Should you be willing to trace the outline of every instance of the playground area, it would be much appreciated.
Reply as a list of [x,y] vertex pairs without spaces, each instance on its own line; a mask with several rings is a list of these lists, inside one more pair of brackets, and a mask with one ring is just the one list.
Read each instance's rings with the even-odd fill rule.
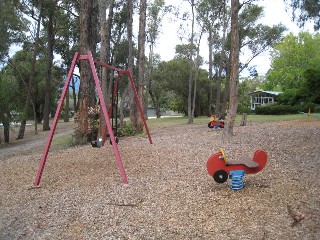
[[[108,144],[100,148],[93,148],[89,145],[50,151],[39,188],[34,188],[33,183],[46,140],[40,141],[29,150],[19,151],[18,145],[16,154],[3,154],[6,148],[0,147],[0,239],[320,239],[320,122],[318,118],[309,120],[298,120],[258,123],[249,123],[245,126],[234,126],[235,137],[226,137],[221,129],[211,129],[205,124],[153,125],[149,126],[153,144],[149,144],[147,137],[121,137],[118,145],[128,180],[128,184],[122,183],[112,146]],[[208,158],[222,146],[230,159],[236,159],[244,155],[252,157],[255,149],[261,148],[267,152],[268,160],[264,169],[256,174],[245,175],[244,180],[245,187],[238,191],[231,190],[228,182],[217,184],[207,172],[206,163]],[[57,128],[58,134],[64,132],[58,124]]]

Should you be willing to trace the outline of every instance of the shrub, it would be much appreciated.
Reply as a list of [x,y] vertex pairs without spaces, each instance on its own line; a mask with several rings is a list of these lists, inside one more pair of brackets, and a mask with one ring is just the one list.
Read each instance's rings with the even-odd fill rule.
[[316,113],[320,113],[320,105],[316,105],[318,106],[315,106],[314,112]]
[[251,114],[251,108],[241,104],[239,104],[238,107],[238,112],[237,110],[238,114],[240,114],[244,113]]
[[255,112],[256,114],[265,115],[279,115],[292,114],[296,114],[298,113],[300,109],[296,106],[284,105],[273,104],[275,105],[259,106],[257,106]]
[[136,132],[133,127],[131,123],[130,124],[124,123],[124,124],[120,129],[119,128],[117,132],[119,137],[124,136],[133,136],[137,133]]
[[317,104],[308,102],[306,103],[302,103],[300,106],[300,111],[303,112],[307,113],[309,110],[309,108],[311,112],[315,112],[317,107],[320,107]]

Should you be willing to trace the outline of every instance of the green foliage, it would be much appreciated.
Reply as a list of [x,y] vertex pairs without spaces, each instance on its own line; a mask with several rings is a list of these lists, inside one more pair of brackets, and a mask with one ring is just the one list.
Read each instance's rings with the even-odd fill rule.
[[287,90],[283,93],[279,95],[278,96],[278,103],[284,105],[290,105],[292,106],[300,103],[306,100],[306,92],[300,89],[295,89],[295,88],[293,89],[289,89]]
[[316,112],[319,106],[319,105],[316,104],[311,102],[303,102],[305,103],[300,103],[302,104],[298,105],[298,107],[301,113],[302,112],[307,113],[309,110],[310,108],[310,112]]
[[290,34],[286,36],[283,42],[275,46],[274,50],[272,52],[272,59],[271,70],[267,77],[266,89],[275,89],[280,86],[282,91],[286,91],[288,89],[305,89],[306,85],[306,79],[303,73],[308,69],[319,68],[320,64],[320,34],[311,34],[306,32],[302,32],[297,36]]
[[27,20],[21,17],[21,12],[19,11],[20,5],[19,1],[0,0],[0,5],[0,43],[0,62],[6,58],[9,51],[10,46],[15,43],[21,43],[25,37],[23,32],[26,28],[27,24]]
[[124,125],[120,128],[118,129],[118,133],[117,131],[119,137],[126,136],[133,136],[137,133],[136,132],[131,123],[124,123]]
[[251,114],[252,111],[251,108],[246,105],[244,105],[240,103],[238,105],[237,113],[240,114],[244,113]]
[[293,114],[302,113],[300,112],[306,113],[310,110],[311,112],[315,112],[319,109],[319,105],[318,105],[314,103],[307,102],[296,105],[292,105],[276,104],[264,106],[257,106],[255,112],[255,114],[262,115],[278,115]]
[[292,114],[296,114],[299,112],[300,108],[297,106],[281,105],[275,104],[273,105],[261,106],[257,106],[255,110],[255,114],[262,115],[279,115]]
[[320,27],[320,20],[319,16],[320,8],[319,1],[315,0],[285,0],[286,3],[287,1],[292,8],[292,14],[293,20],[294,20],[298,23],[300,27],[304,26],[306,22],[310,21],[310,20],[314,22],[314,29],[319,31]]
[[[153,73],[152,84],[153,92],[156,98],[159,99],[160,107],[163,108],[186,113],[187,112],[188,92],[189,64],[188,59],[180,59],[179,58],[166,62],[162,62],[158,64],[155,68]],[[209,84],[208,75],[207,71],[203,69],[198,69],[197,91],[196,104],[200,107],[197,109],[207,109],[207,104],[208,88]]]
[[320,105],[318,105],[314,107],[314,112],[316,113],[320,113]]
[[313,69],[308,69],[304,72],[304,76],[306,79],[306,93],[307,93],[309,97],[309,101],[314,102],[318,104],[320,104],[320,69],[318,68],[311,68]]

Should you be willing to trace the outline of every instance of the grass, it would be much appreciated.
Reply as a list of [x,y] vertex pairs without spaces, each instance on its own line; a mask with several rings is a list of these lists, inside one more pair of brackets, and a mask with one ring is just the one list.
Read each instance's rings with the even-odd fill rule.
[[[299,120],[303,119],[308,120],[308,116],[305,114],[297,114],[293,115],[247,115],[247,123],[267,122],[280,121]],[[189,118],[185,116],[183,117],[171,117],[156,119],[148,119],[147,124],[150,129],[158,127],[162,127],[187,124]],[[63,136],[53,138],[52,146],[56,149],[67,148],[74,144],[74,138],[72,134]],[[209,117],[204,116],[194,118],[194,124],[207,124],[209,121]],[[320,115],[311,115],[310,120],[317,119],[315,120],[320,120]],[[241,115],[236,116],[236,125],[240,123],[241,119]],[[141,136],[146,137],[145,131],[144,131],[136,136]]]
[[[252,122],[250,123],[259,122],[266,122],[279,121],[298,120],[305,119],[307,122],[308,118],[309,117],[305,114],[295,114],[293,115],[248,115],[247,118],[247,122]],[[187,124],[188,120],[188,117],[171,117],[173,118],[167,117],[169,118],[152,119],[148,120],[147,123],[149,128],[160,126],[167,126],[176,125]],[[196,124],[207,124],[209,121],[209,117],[203,116],[199,117],[195,117],[193,122]],[[320,120],[320,115],[312,115],[311,114],[310,119],[316,119]],[[236,118],[236,124],[240,124],[241,118],[243,116],[239,115]]]
[[61,149],[68,148],[72,146],[74,141],[73,133],[70,133],[72,134],[56,137],[54,137],[52,141],[52,148],[57,149]]

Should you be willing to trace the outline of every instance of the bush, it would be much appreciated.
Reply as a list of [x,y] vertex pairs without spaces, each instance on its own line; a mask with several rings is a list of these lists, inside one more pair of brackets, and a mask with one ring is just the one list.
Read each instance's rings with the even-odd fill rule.
[[250,107],[245,106],[241,104],[238,105],[238,111],[237,109],[238,114],[247,113],[247,114],[251,114],[251,112],[252,112]]
[[300,110],[301,109],[297,106],[283,105],[274,104],[274,105],[261,106],[257,106],[255,112],[256,114],[265,115],[280,115],[293,114],[297,114]]
[[124,136],[133,136],[137,133],[136,132],[133,127],[132,124],[123,123],[125,124],[119,129],[118,128],[118,132],[117,132],[119,137]]
[[317,107],[320,107],[317,104],[308,102],[309,103],[302,103],[300,107],[300,111],[306,113],[309,111],[309,108],[311,112],[316,112]]
[[315,106],[314,112],[316,113],[320,113],[320,105],[316,105],[318,106]]

